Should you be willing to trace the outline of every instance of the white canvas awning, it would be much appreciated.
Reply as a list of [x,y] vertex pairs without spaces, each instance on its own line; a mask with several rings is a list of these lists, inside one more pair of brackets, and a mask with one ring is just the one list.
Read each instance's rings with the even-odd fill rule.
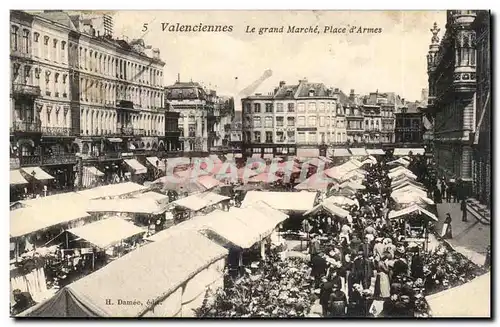
[[134,172],[134,174],[143,174],[147,173],[147,168],[145,167],[141,164],[135,159],[126,159],[125,162]]
[[141,193],[135,196],[136,197],[134,198],[145,199],[143,198],[152,199],[160,203],[164,203],[169,201],[169,197],[166,195],[159,193],[151,191],[149,192]]
[[69,205],[57,207],[53,205],[36,205],[36,206],[18,209],[16,210],[10,211],[10,237],[17,237],[29,234],[55,226],[84,218],[89,217],[89,214],[79,208]]
[[113,184],[101,186],[86,190],[81,191],[77,193],[87,199],[96,199],[106,197],[114,197],[126,195],[134,193],[138,193],[147,189],[147,187],[136,183],[130,182],[124,182],[126,183]]
[[274,158],[274,155],[271,153],[264,153],[263,156],[264,159],[270,159]]
[[385,155],[385,151],[381,149],[366,149],[367,153],[370,155]]
[[438,218],[432,213],[427,210],[424,209],[417,205],[412,205],[412,206],[402,209],[403,210],[393,211],[389,212],[389,219],[394,219],[416,212],[419,214],[423,214],[435,221],[438,221]]
[[348,151],[349,150],[344,148],[340,148],[338,149],[334,149],[333,156],[334,157],[350,157],[351,155],[352,154]]
[[95,167],[91,166],[84,166],[83,169],[87,174],[89,174],[100,177],[104,176],[104,174]]
[[188,197],[182,198],[173,202],[176,206],[183,207],[190,210],[194,211],[198,211],[209,206],[217,204],[222,201],[230,199],[229,197],[210,192],[206,192],[204,193],[194,194]]
[[420,154],[418,155],[424,155],[425,153],[425,149],[423,148],[395,148],[393,154],[395,156],[407,156],[411,153],[410,152],[414,155]]
[[152,166],[164,171],[165,171],[165,162],[164,160],[160,160],[158,157],[154,156],[152,157],[148,157],[146,158],[147,160]]
[[259,153],[254,153],[253,155],[252,153],[252,158],[261,158],[261,154]]
[[22,175],[19,169],[15,170],[11,170],[10,173],[10,185],[21,185],[28,184],[28,182]]
[[201,176],[197,178],[198,183],[199,183],[208,190],[218,186],[223,185],[223,184],[216,179],[211,176],[207,175],[203,176]]
[[297,148],[297,151],[296,156],[302,158],[315,158],[319,156],[319,149],[315,148]]
[[396,177],[404,175],[405,176],[412,179],[416,179],[418,177],[411,172],[412,171],[406,170],[398,170],[393,172],[392,172],[387,175],[390,179],[395,179]]
[[119,217],[110,217],[112,218],[105,219],[79,227],[68,230],[68,232],[85,240],[93,244],[102,249],[105,249],[115,245],[122,241],[134,236],[145,232],[146,231],[131,223],[130,223]]
[[343,218],[348,216],[349,212],[339,207],[333,203],[331,202],[324,201],[324,202],[317,205],[313,208],[305,213],[304,212],[304,216],[316,213],[317,212],[322,209],[330,213],[335,216],[341,217]]
[[150,198],[131,198],[127,199],[121,199],[99,200],[90,200],[87,210],[89,212],[112,212],[117,213],[121,212],[126,213],[151,214],[159,214],[163,213],[167,210],[166,203],[160,203],[154,199]]
[[388,165],[402,165],[406,167],[410,164],[410,162],[402,158],[399,158],[399,159],[391,161],[392,162],[388,162]]
[[28,167],[24,168],[21,168],[22,171],[27,174],[31,176],[37,180],[41,181],[45,180],[49,180],[54,179],[54,177],[50,175],[43,170],[39,167]]
[[347,205],[349,206],[356,205],[356,203],[355,201],[344,196],[335,196],[335,195],[327,198],[324,202],[330,202],[339,205]]
[[434,318],[491,318],[491,300],[490,296],[491,292],[491,273],[489,272],[461,285],[425,297],[430,309],[430,315]]
[[304,212],[312,209],[317,195],[317,193],[304,191],[298,192],[275,192],[253,191],[248,191],[242,203],[242,207],[246,207],[262,201],[273,208],[278,210]]
[[367,150],[364,148],[351,148],[349,149],[352,155],[357,157],[362,156],[368,156]]

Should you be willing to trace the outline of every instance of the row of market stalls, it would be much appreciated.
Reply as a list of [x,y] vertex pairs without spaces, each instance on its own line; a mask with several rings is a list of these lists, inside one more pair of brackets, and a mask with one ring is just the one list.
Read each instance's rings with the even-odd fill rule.
[[147,238],[150,243],[109,264],[101,269],[65,287],[53,297],[24,312],[21,316],[36,317],[194,317],[194,310],[202,305],[208,290],[213,290],[223,287],[226,263],[236,254],[238,262],[243,260],[243,253],[254,251],[265,255],[265,246],[276,239],[276,229],[290,216],[255,198],[240,208],[232,207],[229,211],[216,210],[204,215],[198,215]]

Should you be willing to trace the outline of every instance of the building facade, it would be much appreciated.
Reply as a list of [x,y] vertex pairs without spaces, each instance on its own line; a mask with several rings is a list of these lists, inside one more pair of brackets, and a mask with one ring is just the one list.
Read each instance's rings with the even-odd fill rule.
[[180,140],[180,151],[188,153],[207,153],[210,151],[218,151],[229,145],[229,136],[230,124],[234,115],[234,102],[232,98],[218,96],[216,91],[207,89],[196,82],[180,82],[179,79],[176,83],[165,88],[165,95],[171,111],[179,114],[178,127],[181,131]]
[[492,177],[491,172],[491,130],[492,126],[491,117],[491,60],[490,56],[491,48],[491,34],[490,23],[491,19],[489,11],[481,11],[477,13],[473,26],[476,34],[476,49],[477,53],[476,74],[477,87],[476,92],[476,111],[477,123],[475,131],[473,146],[473,169],[472,173],[473,181],[473,193],[481,203],[491,206],[491,181]]
[[326,147],[329,143],[346,141],[346,122],[344,108],[339,102],[339,90],[328,88],[322,83],[311,83],[302,78],[297,85],[287,85],[283,80],[274,91],[266,95],[256,94],[242,99],[243,119],[243,136],[244,150],[247,155],[261,155],[266,158],[276,155],[296,155],[301,156],[301,152],[321,151],[326,153]]
[[[66,186],[70,184],[81,185],[83,166],[95,166],[109,177],[122,165],[122,153],[137,151],[136,155],[147,155],[146,151],[154,151],[164,146],[165,128],[165,113],[163,97],[163,67],[165,63],[161,61],[159,50],[146,47],[143,40],[126,41],[114,39],[109,32],[111,25],[108,19],[101,19],[102,32],[93,28],[93,21],[99,17],[90,18],[61,11],[50,11],[31,14],[13,11],[11,15],[11,47],[13,54],[13,91],[12,102],[13,131],[19,126],[31,126],[39,134],[29,146],[25,144],[16,152],[21,165],[43,166],[48,172],[61,175],[55,179]],[[33,68],[17,67],[16,55],[21,52]],[[20,102],[17,90],[29,91],[33,94]],[[21,28],[20,18],[27,23]]]
[[419,108],[420,104],[416,102],[403,103],[403,104],[398,113],[395,114],[395,118],[396,122],[395,127],[395,142],[397,143],[421,145],[424,141],[423,137],[425,132],[422,119],[423,115]]
[[471,25],[476,17],[476,11],[452,10],[447,12],[447,23],[443,38],[440,43],[438,35],[440,30],[436,23],[431,30],[433,34],[427,57],[428,63],[429,89],[429,103],[428,108],[434,117],[434,157],[439,174],[448,179],[461,179],[466,187],[465,191],[470,193],[472,182],[472,155],[471,136],[475,129],[476,117],[476,33]]

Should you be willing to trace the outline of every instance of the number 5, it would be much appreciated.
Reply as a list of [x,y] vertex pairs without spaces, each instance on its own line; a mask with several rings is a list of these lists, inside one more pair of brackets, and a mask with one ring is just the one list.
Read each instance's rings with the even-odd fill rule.
[[148,23],[144,23],[143,26],[142,32],[146,32],[148,29]]

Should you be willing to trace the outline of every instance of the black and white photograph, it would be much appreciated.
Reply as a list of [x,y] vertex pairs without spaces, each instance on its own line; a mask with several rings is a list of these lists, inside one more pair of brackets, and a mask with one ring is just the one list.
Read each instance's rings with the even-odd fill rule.
[[31,318],[116,318],[285,319],[492,318],[491,242],[492,175],[491,12],[484,10],[10,10],[9,96],[10,184],[9,240],[10,317],[20,320]]

